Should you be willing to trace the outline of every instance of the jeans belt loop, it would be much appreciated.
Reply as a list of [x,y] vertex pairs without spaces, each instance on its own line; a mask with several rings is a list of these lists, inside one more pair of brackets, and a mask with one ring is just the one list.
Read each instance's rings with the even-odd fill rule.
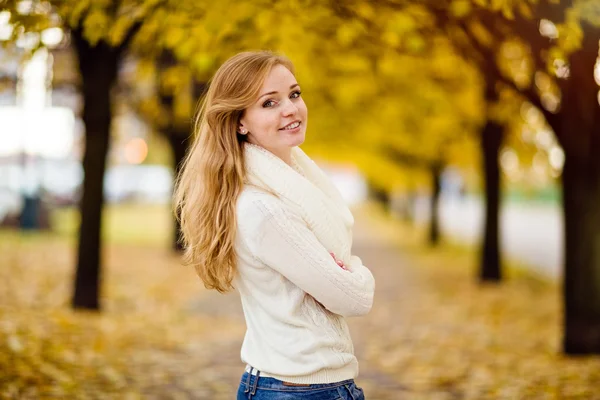
[[256,370],[256,377],[254,381],[253,389],[251,393],[251,395],[255,395],[256,393],[259,377],[260,375],[260,371],[258,370]]
[[244,393],[248,393],[250,390],[250,381],[252,373],[253,367],[250,367],[250,372],[249,370],[248,375],[246,383],[246,390],[245,388]]

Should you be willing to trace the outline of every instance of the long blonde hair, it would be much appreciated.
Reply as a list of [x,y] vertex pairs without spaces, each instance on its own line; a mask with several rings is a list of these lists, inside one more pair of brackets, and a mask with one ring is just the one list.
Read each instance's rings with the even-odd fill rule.
[[245,175],[243,146],[246,137],[237,132],[240,119],[247,108],[254,103],[267,76],[275,65],[283,65],[293,73],[293,65],[287,58],[267,51],[239,53],[226,61],[216,72],[201,103],[195,119],[194,141],[183,163],[174,194],[175,213],[180,220],[184,249],[184,262],[193,266],[206,287],[223,293],[231,289],[237,266],[235,249],[236,231],[236,204],[243,187]]

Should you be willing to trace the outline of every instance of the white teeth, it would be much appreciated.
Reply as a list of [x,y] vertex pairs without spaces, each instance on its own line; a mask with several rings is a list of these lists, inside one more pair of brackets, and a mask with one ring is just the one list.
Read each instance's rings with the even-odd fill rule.
[[295,122],[291,124],[286,126],[283,128],[281,129],[288,130],[289,130],[297,128],[300,124],[300,122]]

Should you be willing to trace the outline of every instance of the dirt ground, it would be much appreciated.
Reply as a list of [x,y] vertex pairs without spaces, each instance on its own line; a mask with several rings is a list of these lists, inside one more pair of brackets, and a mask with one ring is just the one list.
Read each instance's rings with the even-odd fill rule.
[[[75,253],[73,240],[60,235],[25,235],[0,230],[0,397],[8,399],[233,399],[244,367],[238,357],[245,328],[239,298],[235,293],[224,295],[205,290],[193,272],[180,264],[179,257],[161,245],[109,243],[103,254],[105,266],[101,314],[73,312],[69,307]],[[558,285],[523,274],[512,274],[503,285],[479,285],[475,280],[474,253],[447,245],[435,250],[422,246],[419,234],[383,217],[378,211],[357,210],[354,251],[373,272],[377,283],[374,307],[369,315],[348,320],[361,370],[357,382],[370,400],[403,399],[600,399],[600,357],[567,358],[560,355],[560,302]]]

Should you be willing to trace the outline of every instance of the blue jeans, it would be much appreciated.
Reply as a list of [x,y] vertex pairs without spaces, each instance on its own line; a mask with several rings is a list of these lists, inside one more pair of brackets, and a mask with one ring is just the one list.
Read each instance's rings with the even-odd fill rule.
[[259,372],[258,377],[245,372],[242,377],[237,394],[237,400],[293,400],[297,399],[306,400],[366,400],[362,389],[356,386],[352,379],[334,383],[322,384],[298,385],[285,383],[274,378],[266,377],[261,377]]

